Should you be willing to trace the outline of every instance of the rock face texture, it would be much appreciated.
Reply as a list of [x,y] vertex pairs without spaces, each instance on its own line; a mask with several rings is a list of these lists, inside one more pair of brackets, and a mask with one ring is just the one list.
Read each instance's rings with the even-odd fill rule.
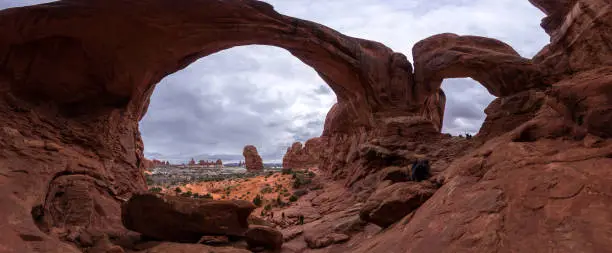
[[367,201],[364,206],[360,211],[360,217],[364,220],[385,228],[395,223],[418,208],[430,198],[434,194],[436,190],[432,183],[426,181],[423,183],[407,182],[397,183],[376,191]]
[[[145,0],[137,1],[88,1],[66,0],[41,5],[0,11],[0,193],[0,245],[9,252],[79,252],[88,233],[95,230],[110,235],[127,233],[121,221],[121,204],[147,187],[143,174],[146,164],[137,123],[145,113],[156,83],[198,59],[234,46],[258,44],[282,47],[316,70],[336,94],[338,100],[326,117],[321,148],[317,151],[320,169],[361,195],[364,202],[376,186],[379,171],[390,166],[403,167],[419,157],[433,158],[432,170],[442,187],[412,213],[379,234],[353,245],[348,252],[608,252],[612,225],[609,215],[612,176],[607,168],[612,167],[612,47],[612,8],[609,0],[528,0],[548,15],[541,24],[552,40],[532,59],[525,59],[504,42],[481,37],[440,34],[425,39],[414,46],[414,69],[406,57],[377,42],[348,37],[319,24],[282,15],[266,3],[253,0],[198,1]],[[440,134],[446,98],[439,85],[444,78],[472,77],[498,97],[486,110],[487,117],[480,133],[469,144]],[[317,236],[313,227],[304,232],[314,246],[340,243],[349,235],[335,232]],[[315,161],[308,155],[296,155],[287,159],[289,165]],[[182,245],[164,244],[159,252]],[[410,239],[398,244],[397,237]]]
[[245,166],[248,172],[249,171],[262,171],[263,169],[263,163],[262,159],[258,153],[256,147],[251,145],[248,145],[244,147],[243,151],[243,155],[245,158]]
[[246,236],[246,240],[250,248],[256,249],[257,248],[262,248],[272,250],[280,250],[283,243],[283,234],[279,231],[273,228],[265,226],[256,226],[251,226],[244,236]]
[[319,166],[321,162],[322,158],[322,153],[324,152],[326,143],[326,139],[321,137],[309,139],[303,146],[300,142],[293,143],[293,145],[287,149],[287,151],[283,158],[283,168],[300,169],[310,168]]
[[122,221],[126,228],[156,239],[179,242],[196,242],[206,235],[243,236],[248,228],[247,218],[255,208],[253,204],[247,201],[236,200],[230,201],[219,201],[168,196],[147,193],[133,195],[127,202],[122,205]]

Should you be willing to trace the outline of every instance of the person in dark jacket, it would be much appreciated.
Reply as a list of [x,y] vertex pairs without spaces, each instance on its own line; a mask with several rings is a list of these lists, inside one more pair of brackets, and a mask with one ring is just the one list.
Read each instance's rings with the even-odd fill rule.
[[422,160],[417,159],[413,164],[412,166],[411,173],[411,180],[413,181],[420,182],[420,181],[428,179],[431,175],[430,176],[430,171],[429,160],[426,159]]

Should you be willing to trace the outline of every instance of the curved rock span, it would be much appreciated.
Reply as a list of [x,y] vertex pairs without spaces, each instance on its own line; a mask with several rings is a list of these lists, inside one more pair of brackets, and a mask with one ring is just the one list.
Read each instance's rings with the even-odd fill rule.
[[[404,167],[419,158],[431,158],[435,181],[443,185],[426,201],[403,210],[411,214],[370,239],[350,244],[349,252],[550,252],[604,252],[611,247],[609,209],[612,177],[607,169],[612,167],[612,67],[611,46],[612,8],[608,0],[529,0],[548,15],[541,23],[552,41],[532,59],[523,58],[507,44],[490,38],[444,34],[429,37],[414,46],[414,69],[406,57],[377,42],[345,36],[325,26],[279,14],[270,5],[256,0],[194,1],[148,0],[134,1],[88,1],[66,0],[35,6],[0,11],[0,191],[6,194],[0,197],[0,246],[10,252],[77,252],[86,247],[87,235],[96,231],[114,237],[128,233],[120,219],[120,204],[147,187],[142,173],[147,165],[137,124],[146,112],[155,85],[164,77],[207,55],[236,46],[258,44],[282,47],[316,70],[339,98],[326,117],[324,130],[313,159],[286,157],[291,167],[318,159],[320,169],[362,196],[354,201],[365,201],[375,188],[399,187],[378,181],[380,171],[391,166]],[[443,78],[472,77],[497,97],[484,112],[488,115],[479,133],[471,142],[441,135],[446,94],[439,89]],[[385,210],[385,201],[366,216],[376,219]],[[320,246],[347,241],[330,236]],[[385,227],[394,221],[380,221]],[[397,244],[397,237],[408,238]],[[397,203],[413,203],[400,199]]]

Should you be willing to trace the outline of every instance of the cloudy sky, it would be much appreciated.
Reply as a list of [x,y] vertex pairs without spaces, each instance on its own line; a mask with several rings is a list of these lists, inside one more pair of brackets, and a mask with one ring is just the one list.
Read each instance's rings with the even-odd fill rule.
[[[148,113],[140,123],[146,155],[152,157],[179,160],[191,157],[210,158],[220,157],[227,160],[240,159],[243,145],[254,144],[266,161],[280,160],[287,147],[294,141],[303,141],[321,134],[325,115],[336,99],[334,94],[312,69],[282,49],[264,46],[244,46],[226,50],[199,60],[185,69],[167,77],[159,83],[153,95]],[[544,15],[526,0],[335,0],[267,0],[280,13],[321,23],[347,35],[381,42],[398,52],[404,53],[411,59],[411,48],[419,40],[438,33],[449,32],[465,35],[476,35],[497,38],[511,45],[524,57],[531,57],[548,43],[548,37],[538,25]],[[443,88],[447,96],[447,101],[443,131],[456,135],[467,132],[476,133],[484,120],[484,109],[493,98],[486,90],[471,79],[450,79],[444,81]],[[0,0],[0,9],[44,2],[32,0]]]

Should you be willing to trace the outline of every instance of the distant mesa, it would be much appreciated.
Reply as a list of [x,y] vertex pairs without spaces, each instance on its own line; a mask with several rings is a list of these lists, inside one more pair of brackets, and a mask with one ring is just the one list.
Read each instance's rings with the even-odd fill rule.
[[263,162],[255,146],[251,145],[248,145],[244,147],[243,151],[243,155],[245,158],[245,166],[248,172],[249,171],[262,171],[264,166],[263,167]]
[[170,165],[169,161],[158,160],[156,159],[151,160],[144,158],[144,163],[145,169],[149,169],[157,167],[166,166],[170,166]]
[[222,160],[218,159],[216,161],[210,160],[199,160],[196,164],[196,161],[192,158],[188,164],[186,165],[184,165],[184,167],[193,168],[215,168],[220,169],[224,167]]
[[[193,157],[187,164],[175,165],[180,167],[187,168],[218,168],[216,169],[224,168],[223,162],[220,158],[215,161],[211,160],[200,160],[196,162]],[[169,161],[158,160],[156,159],[150,160],[145,158],[145,169],[152,169],[158,167],[172,166]]]

